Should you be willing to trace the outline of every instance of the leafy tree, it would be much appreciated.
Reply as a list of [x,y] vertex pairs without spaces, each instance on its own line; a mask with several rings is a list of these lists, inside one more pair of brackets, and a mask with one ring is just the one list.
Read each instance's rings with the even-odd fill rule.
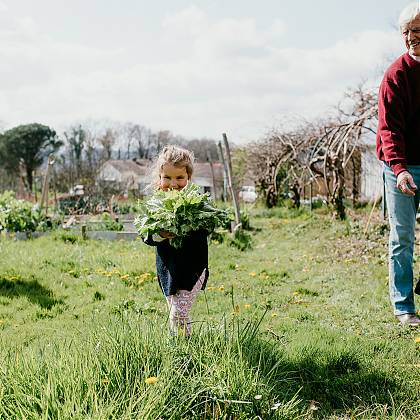
[[33,182],[33,171],[37,169],[43,162],[47,155],[59,149],[63,143],[56,138],[56,132],[47,126],[36,123],[18,126],[4,132],[0,137],[0,161],[7,169],[16,173],[20,173],[20,165],[26,176],[27,188],[31,191]]
[[81,169],[82,156],[82,152],[84,148],[86,141],[86,133],[80,124],[78,127],[71,127],[68,132],[64,132],[64,136],[65,136],[69,145],[72,158],[75,163],[77,171],[77,174],[79,174]]
[[104,159],[106,160],[110,160],[112,156],[112,149],[116,141],[116,136],[115,132],[112,128],[108,128],[103,136],[99,138],[99,143],[102,145],[104,154]]

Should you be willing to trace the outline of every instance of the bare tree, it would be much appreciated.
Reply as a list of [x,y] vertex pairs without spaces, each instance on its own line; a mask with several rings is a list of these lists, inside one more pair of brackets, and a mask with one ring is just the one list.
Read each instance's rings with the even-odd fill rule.
[[282,132],[277,129],[269,133],[263,141],[252,144],[250,151],[250,162],[252,166],[252,170],[256,177],[256,182],[258,189],[264,194],[267,207],[271,207],[276,206],[279,199],[278,180],[279,170],[286,165],[288,174],[286,178],[292,185],[299,184],[299,178],[301,171],[301,163],[302,157],[300,152],[305,142],[305,138],[300,137],[297,132]]
[[328,194],[328,199],[335,211],[336,216],[341,219],[345,218],[344,200],[345,196],[345,170],[357,150],[363,147],[360,140],[365,132],[375,133],[375,129],[377,122],[377,99],[375,91],[366,89],[362,84],[355,89],[346,92],[345,99],[347,103],[345,108],[341,106],[338,107],[338,117],[336,122],[324,127],[324,134],[318,138],[316,143],[312,150],[310,160],[310,169],[319,175],[323,175]]
[[344,200],[346,193],[346,169],[352,168],[353,174],[353,183],[351,192],[354,203],[358,195],[358,184],[360,180],[360,150],[364,147],[360,140],[366,132],[375,133],[377,109],[377,99],[375,91],[367,89],[362,84],[355,89],[346,92],[344,100],[337,108],[338,112],[335,118],[324,121],[320,120],[314,123],[303,123],[300,128],[282,130],[276,129],[269,133],[262,141],[250,145],[250,154],[253,170],[256,175],[258,187],[265,197],[267,206],[271,207],[277,204],[279,196],[279,174],[282,168],[286,175],[283,181],[289,185],[296,206],[299,206],[301,191],[304,186],[314,180],[318,181],[322,179],[327,193],[327,200],[332,206],[337,217],[343,219],[345,215]]

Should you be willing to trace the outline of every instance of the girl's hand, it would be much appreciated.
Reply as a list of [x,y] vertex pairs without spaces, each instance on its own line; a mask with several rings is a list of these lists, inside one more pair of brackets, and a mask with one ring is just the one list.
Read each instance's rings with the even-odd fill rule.
[[162,237],[166,239],[172,239],[176,237],[176,235],[170,232],[166,231],[162,231],[158,234]]

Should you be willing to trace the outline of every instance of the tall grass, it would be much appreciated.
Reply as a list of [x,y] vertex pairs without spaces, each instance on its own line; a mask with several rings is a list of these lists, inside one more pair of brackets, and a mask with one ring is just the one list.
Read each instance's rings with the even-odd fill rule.
[[[116,315],[109,324],[87,332],[86,336],[46,345],[40,341],[29,346],[10,350],[3,354],[0,375],[0,413],[3,418],[54,418],[58,419],[79,418],[110,418],[114,419],[131,418],[151,419],[212,418],[240,418],[247,419],[259,416],[266,418],[275,414],[277,418],[295,418],[303,413],[297,391],[287,385],[295,373],[290,371],[280,348],[273,342],[263,340],[259,337],[256,323],[223,322],[219,325],[205,326],[191,338],[171,337],[156,318],[151,319],[131,315]],[[150,377],[157,377],[156,384],[148,384],[144,381]]]
[[[288,351],[277,339],[270,338],[259,330],[259,320],[247,321],[222,318],[219,324],[205,324],[190,338],[170,336],[159,318],[149,318],[128,312],[113,316],[106,325],[91,325],[84,334],[49,345],[39,341],[3,352],[0,373],[0,412],[2,418],[37,419],[133,419],[241,419],[264,418],[288,419],[317,417],[317,408],[321,404],[323,416],[341,412],[372,416],[390,415],[394,417],[415,415],[413,408],[393,405],[392,395],[402,395],[410,390],[404,384],[371,364],[368,349],[347,344],[337,345],[339,337],[333,335],[318,337],[324,345],[306,345],[303,336],[299,348],[291,346]],[[157,377],[156,384],[147,384],[145,380],[151,377]],[[317,400],[307,404],[317,394]]]
[[[347,419],[420,419],[420,383],[418,331],[397,325],[389,307],[386,279],[386,232],[371,230],[369,238],[364,235],[362,218],[339,223],[321,214],[273,209],[253,218],[253,248],[243,252],[224,243],[210,245],[210,279],[205,293],[201,293],[193,310],[193,318],[196,322],[194,336],[189,339],[169,336],[166,324],[167,309],[155,278],[153,250],[140,242],[72,241],[60,236],[21,242],[0,239],[0,419],[294,419],[298,418]],[[151,377],[157,377],[155,385],[144,382]]]

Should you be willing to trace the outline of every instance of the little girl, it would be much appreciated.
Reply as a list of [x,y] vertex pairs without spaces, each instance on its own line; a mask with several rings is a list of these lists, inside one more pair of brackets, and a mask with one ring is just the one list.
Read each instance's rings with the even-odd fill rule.
[[[188,337],[191,333],[190,311],[200,289],[204,289],[208,278],[208,255],[207,232],[200,230],[191,232],[183,241],[182,247],[177,249],[170,245],[169,239],[174,237],[171,233],[163,231],[158,235],[154,235],[145,239],[145,243],[156,247],[156,265],[159,284],[166,298],[169,308],[170,333],[176,335],[179,327]],[[157,159],[155,178],[153,182],[153,187],[165,190],[174,189],[179,190],[185,187],[192,177],[194,156],[191,151],[172,145],[164,147]]]

